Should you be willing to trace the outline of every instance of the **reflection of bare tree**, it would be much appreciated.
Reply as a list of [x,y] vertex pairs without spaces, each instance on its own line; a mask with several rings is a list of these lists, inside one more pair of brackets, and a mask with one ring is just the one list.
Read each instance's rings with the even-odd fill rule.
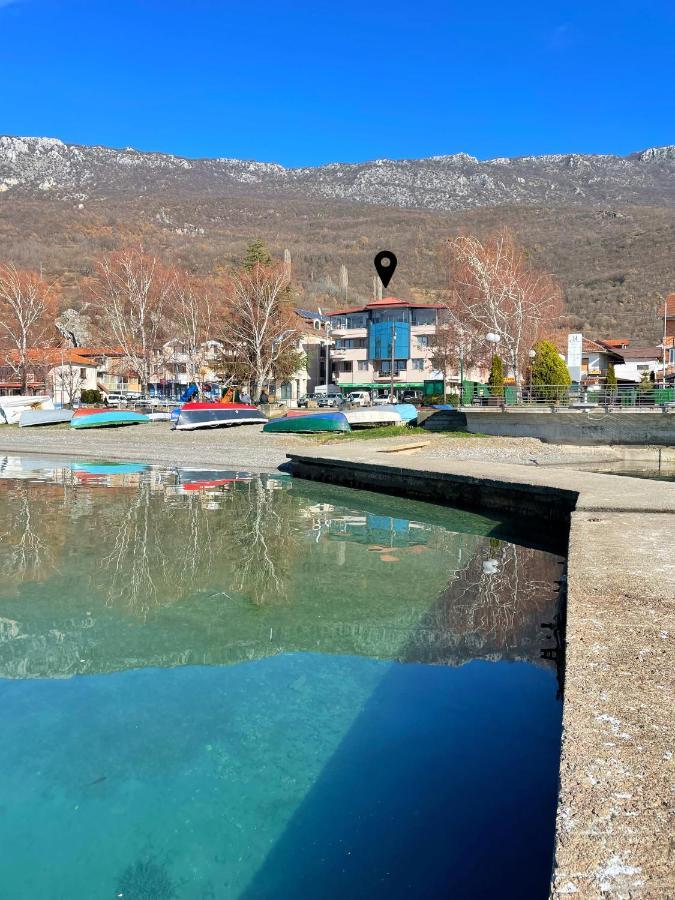
[[[553,555],[512,544],[491,540],[462,568],[458,570],[437,603],[424,618],[420,631],[427,636],[428,656],[440,660],[448,656],[460,661],[462,654],[473,656],[539,659],[542,639],[541,622],[554,615],[556,603],[552,585],[560,573],[559,559]],[[452,635],[454,645],[451,652],[444,644],[444,635]]]
[[136,493],[116,505],[100,534],[107,548],[101,562],[101,585],[108,605],[125,607],[140,615],[207,588],[226,596],[234,589],[260,604],[283,596],[297,540],[290,519],[297,514],[286,490],[272,490],[263,476],[246,483],[224,489],[169,496],[153,488],[149,480],[141,481]]
[[28,485],[22,484],[6,495],[5,514],[1,517],[7,528],[0,536],[0,572],[4,579],[12,581],[37,580],[46,577],[55,567],[56,547],[60,542],[59,535],[54,533],[49,516],[46,513],[44,498],[33,495],[35,490]]
[[131,497],[117,526],[113,526],[109,553],[100,560],[107,575],[107,605],[116,605],[121,602],[137,612],[144,613],[157,604],[158,592],[153,570],[164,565],[165,560],[162,546],[159,542],[152,540],[150,531],[152,491],[150,481],[142,481],[135,496]]
[[240,526],[236,534],[237,574],[239,590],[260,605],[285,599],[288,578],[295,555],[299,551],[298,528],[298,511],[293,504],[292,495],[284,490],[273,490],[263,477],[258,477],[251,482],[247,492],[238,492],[234,499],[245,500],[245,510],[239,521]]

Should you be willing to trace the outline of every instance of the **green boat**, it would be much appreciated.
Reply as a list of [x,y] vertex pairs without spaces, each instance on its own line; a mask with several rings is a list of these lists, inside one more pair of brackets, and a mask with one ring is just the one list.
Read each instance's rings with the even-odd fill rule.
[[263,432],[272,433],[309,433],[332,432],[349,432],[351,428],[344,414],[340,412],[321,412],[312,414],[292,414],[271,420],[262,428]]
[[110,409],[81,409],[76,411],[70,422],[70,427],[79,429],[101,427],[114,427],[145,423],[149,422],[148,416],[130,410]]

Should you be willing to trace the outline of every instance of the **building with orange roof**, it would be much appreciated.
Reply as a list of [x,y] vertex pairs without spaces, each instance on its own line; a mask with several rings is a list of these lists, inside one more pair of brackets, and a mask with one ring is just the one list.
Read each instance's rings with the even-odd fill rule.
[[353,390],[377,391],[381,394],[389,393],[392,383],[396,394],[423,389],[425,380],[443,381],[443,373],[436,370],[432,363],[433,341],[437,328],[439,311],[443,308],[441,304],[427,305],[394,297],[384,297],[363,305],[328,313],[327,317],[334,344],[331,351],[332,361],[332,380],[345,392]]

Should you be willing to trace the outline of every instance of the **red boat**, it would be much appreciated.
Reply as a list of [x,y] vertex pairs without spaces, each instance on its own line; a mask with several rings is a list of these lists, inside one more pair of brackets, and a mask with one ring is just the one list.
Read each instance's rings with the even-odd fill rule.
[[240,403],[199,402],[187,402],[181,406],[174,426],[174,430],[193,430],[204,428],[225,427],[238,425],[265,424],[267,419],[256,406]]

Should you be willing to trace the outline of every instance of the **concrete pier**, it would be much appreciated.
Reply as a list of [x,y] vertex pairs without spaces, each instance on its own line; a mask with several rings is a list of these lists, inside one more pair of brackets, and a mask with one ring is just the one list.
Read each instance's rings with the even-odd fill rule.
[[423,448],[399,460],[353,443],[289,455],[293,472],[302,477],[463,506],[497,509],[532,522],[533,527],[569,528],[566,665],[562,748],[552,898],[665,898],[675,896],[675,878],[672,854],[673,738],[675,731],[675,484],[551,467],[425,459]]

